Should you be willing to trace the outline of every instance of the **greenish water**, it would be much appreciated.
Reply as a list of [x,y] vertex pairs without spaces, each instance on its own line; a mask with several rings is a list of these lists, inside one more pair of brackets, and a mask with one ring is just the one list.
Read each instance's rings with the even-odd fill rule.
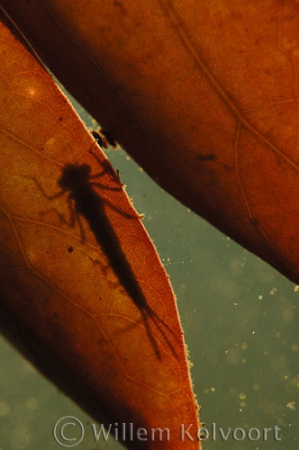
[[[299,292],[295,292],[292,284],[273,269],[220,233],[165,193],[138,168],[136,164],[121,151],[109,150],[108,155],[114,167],[118,169],[137,210],[145,214],[144,223],[154,242],[169,274],[178,300],[178,305],[186,339],[194,366],[192,370],[195,391],[202,408],[202,419],[211,435],[213,425],[217,429],[214,438],[210,436],[204,444],[204,449],[219,450],[297,450],[299,442],[299,363],[298,314]],[[57,450],[61,448],[54,439],[52,432],[54,424],[63,416],[76,416],[87,427],[91,419],[45,379],[3,340],[0,341],[0,450],[29,449]],[[85,434],[85,438],[76,448],[80,450],[115,450],[123,448],[112,440],[95,442],[91,432]],[[257,440],[250,440],[247,434],[251,429],[251,438],[256,439],[258,430],[262,436]],[[264,428],[273,428],[268,432],[267,440],[263,440]],[[282,440],[276,440],[272,429],[279,426],[276,436]],[[230,433],[226,442],[220,434],[221,427],[224,435]],[[237,428],[241,429],[232,437],[232,433]],[[242,438],[243,429],[246,435],[243,440],[236,440]]]

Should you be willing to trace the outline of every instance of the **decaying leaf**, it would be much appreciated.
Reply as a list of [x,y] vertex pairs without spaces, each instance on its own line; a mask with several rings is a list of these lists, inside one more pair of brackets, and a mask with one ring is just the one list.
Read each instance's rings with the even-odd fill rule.
[[[1,188],[0,193],[0,293],[0,323],[7,336],[31,358],[37,367],[97,419],[108,426],[115,423],[134,424],[134,442],[127,437],[125,444],[128,448],[145,449],[197,449],[201,446],[197,440],[182,439],[181,424],[192,424],[195,431],[198,427],[196,405],[193,398],[183,339],[174,297],[169,281],[155,250],[117,175],[95,141],[40,63],[2,22],[0,30],[0,102],[1,106],[0,127]],[[146,430],[139,435],[139,428]]]
[[299,2],[269,0],[262,2],[244,0],[237,2],[215,0],[207,2],[167,0],[101,2],[97,0],[71,2],[55,0],[26,2],[21,9],[17,0],[1,0],[2,4],[34,44],[49,66],[81,103],[107,128],[114,132],[118,139],[150,175],[176,197],[237,241],[266,260],[293,281],[299,283],[297,226],[298,158],[297,154],[298,130],[298,32]]

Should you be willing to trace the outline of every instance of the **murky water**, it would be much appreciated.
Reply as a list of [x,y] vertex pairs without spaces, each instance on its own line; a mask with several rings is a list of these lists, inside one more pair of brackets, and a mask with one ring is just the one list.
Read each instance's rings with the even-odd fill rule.
[[[266,264],[217,231],[161,190],[122,151],[109,150],[108,155],[114,167],[118,169],[137,210],[145,214],[144,222],[170,275],[177,299],[186,339],[194,366],[192,370],[195,391],[202,406],[202,420],[206,423],[207,438],[203,449],[216,450],[297,450],[299,442],[299,361],[298,316],[299,294],[291,283]],[[91,420],[58,390],[39,375],[34,368],[10,347],[4,340],[0,340],[0,450],[36,449],[53,450],[61,448],[55,441],[53,435],[53,425],[63,416],[74,416],[81,420],[87,430],[83,441],[76,448],[80,450],[115,450],[123,448],[112,440],[96,442],[90,430]]]

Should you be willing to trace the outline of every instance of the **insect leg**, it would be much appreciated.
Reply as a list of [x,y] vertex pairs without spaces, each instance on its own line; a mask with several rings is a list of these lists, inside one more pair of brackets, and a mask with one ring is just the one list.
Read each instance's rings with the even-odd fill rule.
[[98,173],[98,174],[93,175],[91,178],[95,178],[100,177],[106,174],[108,174],[119,184],[120,182],[118,174],[116,174],[114,170],[111,166],[108,160],[101,161],[99,158],[91,148],[89,151],[94,158],[98,163],[99,165],[103,167],[103,171]]
[[78,212],[75,207],[75,203],[72,194],[69,194],[67,198],[67,203],[69,212],[69,216],[70,220],[69,221],[65,220],[64,215],[61,215],[57,210],[57,213],[59,217],[62,222],[66,223],[69,227],[74,228],[75,224],[77,223],[79,227],[82,242],[85,242],[86,240],[84,229],[81,220],[80,216]]
[[[42,217],[52,212],[55,212],[61,222],[66,224],[72,228],[74,227],[76,222],[78,223],[82,242],[86,241],[85,240],[85,235],[81,220],[79,215],[73,205],[74,201],[71,194],[67,198],[67,203],[70,215],[69,214],[70,220],[65,220],[65,215],[60,213],[56,208],[52,208],[49,210],[40,213]],[[42,186],[34,177],[30,177],[26,176],[25,178],[32,180],[36,185],[38,189],[42,192],[43,196],[48,200],[53,200],[59,198],[67,192],[63,189],[55,194],[51,195],[47,194]]]
[[25,176],[23,177],[29,179],[34,182],[37,187],[42,193],[45,198],[49,200],[53,200],[58,198],[64,195],[65,194],[65,190],[62,189],[55,194],[51,195],[48,195],[45,191],[41,184],[38,182],[36,178],[27,176]]

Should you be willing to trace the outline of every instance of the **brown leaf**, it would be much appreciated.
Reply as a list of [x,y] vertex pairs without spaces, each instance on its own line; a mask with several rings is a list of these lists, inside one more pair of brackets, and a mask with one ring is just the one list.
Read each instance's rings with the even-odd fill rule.
[[[192,424],[194,429],[198,428],[197,409],[192,395],[184,345],[174,297],[169,281],[149,238],[109,162],[46,71],[15,36],[1,23],[0,33],[1,75],[0,101],[1,177],[0,203],[1,225],[0,267],[1,311],[1,325],[7,334],[31,358],[44,374],[61,387],[98,420],[109,426],[115,422],[134,425],[134,443],[127,434],[127,448],[148,449],[200,448],[199,442],[181,438],[181,424]],[[169,429],[169,436],[165,430],[160,441],[158,430],[152,439],[152,428]],[[140,426],[147,430],[147,440],[137,439]]]
[[160,0],[147,2],[101,2],[97,0],[72,2],[54,0],[45,2],[34,0],[19,7],[16,0],[3,0],[1,2],[35,44],[51,68],[67,87],[104,126],[113,131],[121,142],[136,159],[164,188],[240,243],[263,258],[294,281],[299,282],[297,225],[298,159],[297,154],[298,128],[297,124],[298,110],[298,27],[299,7],[298,2],[267,1],[262,3],[242,0],[236,3],[227,0],[206,2]]

